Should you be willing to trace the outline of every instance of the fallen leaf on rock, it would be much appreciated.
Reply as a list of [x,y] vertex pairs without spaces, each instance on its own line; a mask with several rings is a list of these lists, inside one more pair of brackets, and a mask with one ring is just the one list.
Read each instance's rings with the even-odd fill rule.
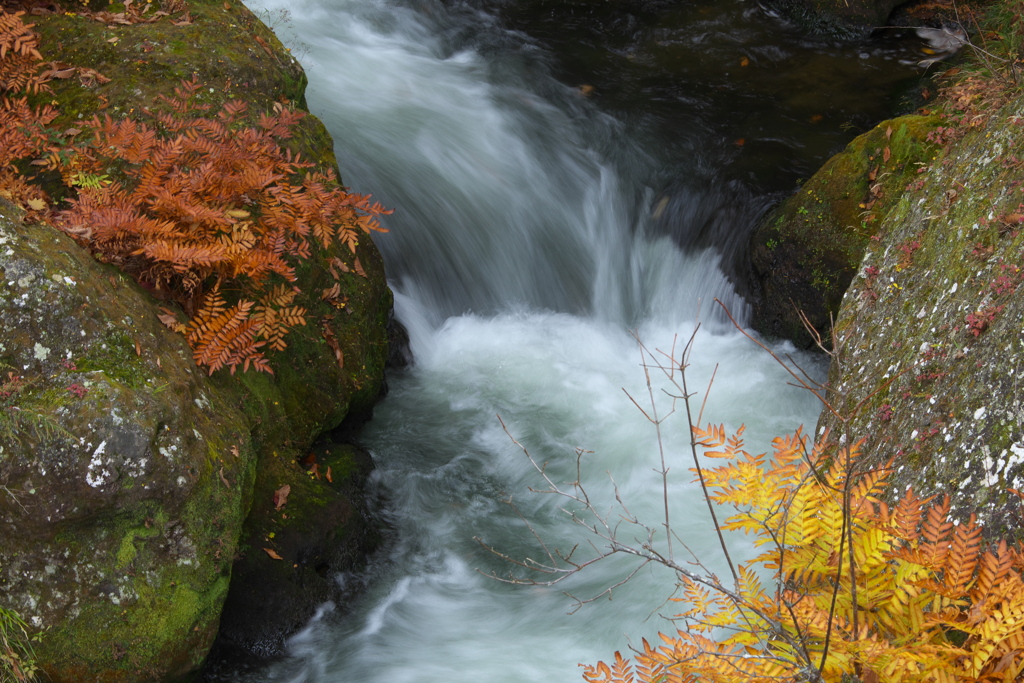
[[267,43],[262,37],[258,36],[253,36],[254,40],[268,53],[266,54],[273,56],[273,52]]
[[231,488],[230,483],[224,474],[224,470],[223,465],[219,471],[219,476],[221,480],[225,487],[229,489]]
[[31,210],[38,211],[42,211],[46,209],[47,205],[45,201],[37,198],[27,199],[26,203]]
[[314,463],[310,469],[309,474],[319,480],[321,477],[319,469],[319,463]]
[[77,72],[77,68],[73,66],[64,64],[59,64],[55,62],[50,62],[49,64],[51,68],[43,72],[42,76],[55,79],[66,79],[71,77]]
[[[97,84],[104,84],[110,82],[111,79],[93,69],[85,68],[79,68],[78,71],[79,78],[84,87],[92,87]],[[101,108],[105,108],[109,103],[104,101]],[[101,95],[101,100],[104,99]]]
[[321,326],[322,331],[322,335],[325,340],[334,353],[339,368],[344,369],[344,356],[337,339],[332,330],[326,322],[323,322]]
[[740,62],[740,67],[745,67],[749,66],[750,61],[748,57],[743,57]]
[[273,497],[273,501],[276,511],[280,511],[285,505],[290,492],[290,485],[286,484],[274,492]]
[[332,472],[331,468],[332,467],[328,466],[325,477],[329,483],[333,483]]
[[888,146],[884,148],[883,153],[883,162],[888,162],[891,157],[891,151],[889,147]]
[[178,332],[183,332],[186,330],[186,326],[178,321],[178,319],[174,312],[167,308],[161,307],[157,317],[160,322],[173,331]]
[[357,274],[362,277],[368,277],[360,262],[359,258],[355,258],[354,267]]
[[338,257],[333,257],[328,263],[331,274],[334,279],[338,279],[338,274],[335,269],[336,269],[342,273],[349,273],[350,271],[349,267]]
[[283,560],[283,557],[282,557],[272,549],[264,547],[265,548],[261,548],[273,559],[278,560]]

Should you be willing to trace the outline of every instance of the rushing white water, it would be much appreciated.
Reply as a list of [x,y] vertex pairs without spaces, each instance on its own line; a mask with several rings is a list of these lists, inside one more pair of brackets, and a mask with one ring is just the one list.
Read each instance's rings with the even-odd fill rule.
[[[615,516],[611,475],[631,511],[657,529],[664,518],[656,433],[624,391],[646,404],[641,356],[631,330],[651,349],[679,348],[703,318],[693,349],[690,387],[704,387],[719,364],[704,420],[747,425],[750,448],[767,449],[770,438],[816,418],[814,398],[786,385],[787,376],[772,360],[724,322],[712,302],[717,296],[742,318],[745,305],[720,271],[714,251],[686,253],[650,228],[652,160],[619,123],[546,74],[545,54],[524,37],[504,32],[484,14],[423,3],[407,6],[370,0],[282,1],[264,10],[290,9],[293,32],[308,46],[309,103],[334,134],[346,183],[397,209],[379,243],[385,256],[400,318],[409,329],[416,364],[389,379],[391,391],[362,436],[374,456],[385,515],[396,531],[386,557],[378,559],[367,593],[346,616],[327,613],[290,642],[290,657],[249,680],[358,683],[578,681],[578,662],[592,663],[672,625],[658,615],[674,615],[672,573],[647,567],[611,595],[577,610],[561,590],[591,598],[628,575],[636,563],[622,556],[597,564],[555,588],[506,585],[486,576],[513,568],[483,548],[476,538],[513,557],[543,559],[543,546],[590,555],[588,533],[569,519],[554,496],[530,492],[544,484],[497,418],[559,484],[576,480],[576,448],[584,449],[581,478],[599,508]],[[677,414],[664,427],[674,532],[699,556],[722,571],[718,543],[691,475],[685,417]],[[730,538],[741,554],[748,541]],[[671,401],[659,392],[662,415]]]

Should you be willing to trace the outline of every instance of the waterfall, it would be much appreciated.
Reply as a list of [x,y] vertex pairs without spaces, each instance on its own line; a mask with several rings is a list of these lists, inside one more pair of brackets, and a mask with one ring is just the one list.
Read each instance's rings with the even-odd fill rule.
[[[716,372],[703,419],[735,428],[744,422],[750,450],[768,450],[770,439],[816,419],[819,406],[811,395],[787,385],[787,374],[726,321],[714,300],[719,299],[742,321],[746,305],[722,270],[720,251],[700,238],[700,230],[745,231],[760,208],[740,206],[698,154],[683,160],[673,182],[686,188],[666,200],[655,186],[664,156],[658,142],[552,75],[551,55],[530,37],[506,28],[480,7],[423,0],[260,0],[268,24],[291,13],[281,29],[310,74],[308,100],[333,134],[345,184],[396,209],[378,243],[385,257],[398,315],[410,331],[415,364],[389,378],[390,392],[361,436],[379,466],[373,479],[395,537],[377,561],[366,593],[344,616],[327,611],[291,641],[289,658],[246,680],[356,683],[576,681],[579,663],[593,663],[674,626],[673,575],[659,567],[647,567],[611,594],[577,609],[563,591],[584,599],[599,595],[634,570],[636,560],[619,556],[594,565],[556,587],[508,585],[487,576],[515,569],[475,540],[515,558],[543,559],[544,547],[588,555],[593,537],[561,509],[572,502],[534,491],[545,484],[512,436],[562,485],[574,481],[580,448],[580,478],[600,510],[615,518],[615,491],[636,515],[658,530],[664,515],[656,430],[631,401],[647,397],[636,335],[650,350],[679,351],[696,329],[689,386],[704,388]],[[678,414],[664,423],[673,530],[693,554],[725,572],[704,502],[692,479],[686,419]],[[708,126],[680,122],[674,148],[699,149]],[[782,345],[813,375],[823,376],[822,361]],[[662,416],[672,408],[665,381],[654,377]],[[748,539],[729,537],[736,554],[749,554]],[[658,214],[675,206],[672,222]]]

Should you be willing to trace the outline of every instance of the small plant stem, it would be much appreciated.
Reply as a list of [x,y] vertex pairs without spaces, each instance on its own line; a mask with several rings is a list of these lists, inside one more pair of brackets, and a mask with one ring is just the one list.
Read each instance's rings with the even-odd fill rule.
[[[694,425],[690,397],[687,386],[686,368],[689,356],[697,332],[696,328],[684,350],[678,365],[680,371],[684,401],[690,433],[690,446],[695,468],[704,498],[711,516],[714,527],[731,573],[735,582],[739,583],[739,578],[720,527],[714,507],[709,495],[703,472],[697,452],[697,443],[693,429]],[[709,383],[708,392],[710,392],[711,384]],[[700,408],[702,415],[704,405]]]

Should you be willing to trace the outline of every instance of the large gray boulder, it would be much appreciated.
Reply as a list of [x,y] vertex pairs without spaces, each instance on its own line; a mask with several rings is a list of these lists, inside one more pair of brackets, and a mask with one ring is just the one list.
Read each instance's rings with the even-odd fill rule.
[[978,513],[993,534],[1021,535],[1020,500],[1007,490],[1024,486],[1024,411],[1020,378],[1024,364],[1024,300],[1022,258],[1024,251],[1024,195],[1020,194],[1024,173],[1015,153],[1024,101],[1015,97],[987,115],[964,117],[964,124],[951,121],[932,138],[940,143],[933,155],[920,160],[922,171],[886,213],[843,300],[836,326],[836,349],[829,377],[836,408],[849,419],[845,424],[825,412],[818,429],[830,429],[835,438],[866,439],[865,447],[876,463],[894,458],[896,491],[912,485],[921,494],[951,494],[957,517]]
[[0,361],[4,378],[0,401],[0,588],[5,608],[16,610],[34,629],[47,629],[36,651],[53,681],[158,680],[186,673],[200,663],[214,638],[242,523],[249,507],[256,462],[248,420],[228,394],[215,386],[194,365],[183,338],[163,327],[149,298],[123,275],[98,263],[66,236],[47,226],[22,224],[9,204],[0,204]]

